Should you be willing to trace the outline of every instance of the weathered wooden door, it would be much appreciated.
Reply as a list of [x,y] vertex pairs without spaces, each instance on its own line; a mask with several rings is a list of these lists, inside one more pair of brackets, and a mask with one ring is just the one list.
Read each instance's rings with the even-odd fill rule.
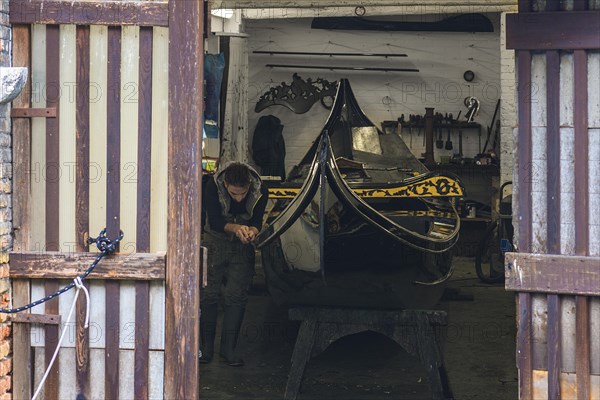
[[567,2],[519,0],[519,14],[509,15],[507,19],[507,47],[516,50],[518,87],[518,127],[514,220],[519,253],[508,254],[506,266],[506,288],[517,292],[518,328],[517,359],[520,399],[600,399],[600,224],[598,217],[600,213],[600,80],[600,5],[596,0]]
[[10,260],[14,305],[20,305],[48,294],[69,283],[69,279],[83,272],[92,260],[86,238],[96,236],[104,226],[111,240],[124,231],[119,253],[104,259],[86,283],[90,291],[90,328],[84,330],[85,298],[77,306],[76,320],[67,325],[65,319],[73,298],[73,290],[33,309],[31,314],[14,317],[13,398],[30,398],[47,367],[62,331],[70,332],[44,387],[44,398],[193,398],[197,395],[198,287],[202,94],[202,2],[101,2],[10,1],[10,19],[13,26],[13,65],[30,67],[28,87],[13,104],[14,213],[15,245]]

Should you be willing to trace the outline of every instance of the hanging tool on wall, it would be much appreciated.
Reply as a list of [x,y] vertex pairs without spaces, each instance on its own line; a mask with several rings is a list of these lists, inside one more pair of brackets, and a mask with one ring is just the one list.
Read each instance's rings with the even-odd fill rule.
[[[408,122],[406,122],[406,121],[402,124],[408,126],[408,133],[410,136],[410,138],[409,145],[411,149],[413,148],[412,144],[413,138],[413,134],[414,116],[411,114],[409,114],[408,117]],[[400,118],[404,120],[404,114],[402,114]]]
[[[496,122],[500,122],[498,121],[500,120],[496,121],[497,118],[500,105],[500,99],[498,99],[492,119],[491,123],[490,124],[487,128],[487,135],[484,147],[482,151],[479,152],[481,153],[485,153],[487,149],[490,139],[492,132],[495,128]],[[494,136],[493,141],[495,141],[495,137]]]
[[450,120],[446,114],[445,120],[446,118],[447,124],[447,140],[445,144],[445,149],[447,150],[451,150],[453,149],[453,145],[451,139],[451,129],[452,131],[451,124],[451,118]]
[[469,123],[473,122],[474,117],[477,116],[479,111],[480,105],[479,100],[474,97],[470,96],[472,97],[467,97],[464,99],[464,103],[468,110],[465,116],[466,120],[467,118],[467,123]]
[[426,112],[424,118],[422,118],[424,129],[424,138],[426,138],[425,153],[422,153],[423,158],[425,164],[435,164],[433,147],[434,143],[434,117],[433,108],[426,107]]
[[406,123],[405,119],[404,114],[400,114],[402,115],[398,118],[398,133],[402,138],[402,131]]
[[458,129],[458,153],[454,153],[450,162],[454,164],[464,164],[465,161],[463,157],[463,134],[462,129]]
[[422,146],[425,147],[426,145],[426,137],[425,120],[425,116],[417,115],[417,122],[419,125],[419,131],[422,131],[423,133],[423,141]]
[[436,148],[441,150],[444,146],[443,136],[443,128],[444,122],[443,117],[441,113],[436,113],[436,119],[437,133],[438,137],[436,141]]

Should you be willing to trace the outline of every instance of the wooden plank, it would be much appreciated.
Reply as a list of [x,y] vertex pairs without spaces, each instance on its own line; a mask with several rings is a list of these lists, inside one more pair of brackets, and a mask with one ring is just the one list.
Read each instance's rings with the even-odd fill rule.
[[120,399],[133,399],[138,400],[134,395],[134,384],[132,377],[135,373],[134,366],[134,349],[121,349],[119,353],[120,361],[119,391],[120,395]]
[[90,373],[94,378],[92,381],[92,386],[91,390],[92,394],[90,399],[107,399],[104,392],[105,370],[104,362],[105,360],[104,353],[104,349],[98,349],[92,348],[90,351]]
[[106,348],[105,353],[105,379],[104,383],[105,389],[105,395],[107,399],[119,399],[119,348],[120,326],[119,309],[120,311],[120,285],[114,281],[106,281],[105,286],[106,294],[105,311],[105,319],[106,333],[105,344]]
[[[43,251],[45,247],[46,223],[46,179],[43,178],[44,168],[46,164],[46,120],[38,119],[30,119],[31,129],[31,167],[24,170],[31,170],[30,179],[31,194],[30,215],[30,221],[36,221],[37,229],[30,229],[31,245],[24,250],[34,250]],[[46,83],[46,26],[34,24],[31,28],[31,87],[45,87]],[[31,107],[40,108],[48,106],[44,96],[31,96]]]
[[107,60],[108,64],[107,77],[107,112],[106,116],[107,124],[107,181],[106,204],[106,221],[107,235],[112,238],[119,236],[120,226],[120,169],[121,148],[120,144],[121,134],[121,29],[117,27],[108,27],[108,55]]
[[[15,235],[14,242],[14,247],[20,249],[29,249],[30,239],[30,219],[31,191],[30,186],[31,174],[29,173],[31,162],[31,126],[29,120],[12,120],[13,170],[13,226]],[[13,38],[12,51],[13,63],[14,67],[27,67],[31,72],[30,49],[30,31],[28,26],[20,25],[15,25],[12,32]],[[31,77],[26,83],[20,95],[13,100],[11,114],[17,109],[30,110]]]
[[76,196],[77,201],[76,208],[76,251],[88,251],[89,247],[86,240],[89,236],[89,202],[90,192],[89,188],[90,142],[90,109],[89,105],[90,93],[89,87],[90,83],[90,31],[89,27],[78,26],[76,31],[77,41],[77,75],[76,80],[77,84],[76,99],[77,114],[76,119]]
[[531,309],[532,311],[531,297],[530,293],[520,292],[517,295],[517,321],[518,325],[517,348],[517,364],[519,379],[519,399],[528,400],[533,399],[532,370],[532,361],[533,359],[531,339],[533,334],[532,330],[532,326]]
[[[136,250],[146,252],[150,251],[150,212],[151,190],[151,159],[152,137],[152,56],[153,32],[151,28],[141,27],[139,34],[139,55],[138,126],[137,199]],[[136,298],[135,317],[136,335],[134,369],[134,398],[139,399],[149,399],[149,369],[150,357],[149,350],[150,328],[150,286],[148,282],[135,282]]]
[[150,246],[152,252],[167,250],[168,194],[168,168],[164,168],[168,163],[168,136],[164,133],[168,131],[168,113],[164,112],[168,108],[169,100],[168,72],[169,68],[169,34],[167,28],[157,27],[153,29],[152,85],[152,145],[151,188],[150,215]]
[[108,2],[86,1],[79,2],[63,1],[33,1],[9,0],[10,23],[45,24],[67,24],[90,25],[128,25],[151,26],[168,26],[168,9],[167,2]]
[[[418,2],[410,0],[380,0],[361,3],[354,0],[319,0],[318,2],[307,0],[267,2],[263,0],[220,0],[209,2],[209,8],[214,9],[226,8],[233,9],[244,9],[245,13],[252,15],[262,11],[261,18],[274,18],[274,14],[279,18],[289,18],[301,16],[316,16],[330,15],[356,17],[356,4],[368,5],[368,15],[398,15],[434,13],[440,13],[443,9],[443,13],[454,13],[465,12],[464,4],[455,2],[448,3],[438,0],[422,0]],[[516,1],[498,0],[489,1],[477,0],[468,1],[468,12],[489,12],[492,8],[496,12],[516,9]]]
[[540,370],[548,370],[548,347],[547,349],[548,336],[547,321],[548,323],[547,312],[547,296],[543,294],[531,293],[531,312],[530,310],[532,331],[531,332],[531,342],[532,368]]
[[[60,224],[59,211],[60,206],[59,199],[59,187],[61,171],[60,160],[59,116],[56,118],[50,119],[46,119],[46,162],[45,166],[46,196],[46,240],[45,249],[48,251],[59,251],[59,246],[58,228]],[[60,49],[59,26],[55,25],[49,25],[46,29],[46,100],[48,108],[59,108],[60,88],[59,53]]]
[[[59,216],[60,204],[59,200],[60,182],[60,158],[59,118],[46,119],[46,228],[46,251],[59,251],[59,232],[60,220]],[[58,108],[60,100],[60,36],[59,25],[47,25],[46,30],[46,103],[48,108]],[[59,356],[49,374],[45,386],[45,399],[52,400],[58,400],[59,379]],[[59,330],[57,326],[45,326],[45,363],[46,369],[58,344]],[[59,309],[58,298],[46,303],[45,308],[47,314],[57,314]],[[58,281],[46,281],[44,285],[46,295],[54,292],[59,288]]]
[[61,314],[40,314],[22,313],[11,315],[11,321],[14,323],[26,323],[31,324],[54,325],[60,325],[61,321]]
[[[76,215],[75,227],[76,231],[76,251],[85,252],[90,250],[86,240],[89,235],[89,219],[90,191],[89,187],[90,143],[89,121],[90,113],[89,99],[90,95],[90,27],[78,26],[76,30],[77,77],[76,106],[77,110],[76,129]],[[91,392],[89,358],[89,331],[85,327],[86,309],[85,304],[87,300],[83,298],[78,301],[76,312],[76,390],[78,398],[90,398]],[[89,289],[89,283],[84,281],[85,286]]]
[[164,336],[165,328],[164,322],[165,320],[165,285],[164,281],[152,281],[150,284],[150,303],[149,307],[150,313],[150,325],[152,328],[149,335],[149,345],[151,350],[157,350],[164,351],[165,334]]
[[[91,253],[41,253],[33,251],[30,252],[16,252],[10,253],[10,278],[53,279],[72,279],[86,270],[99,254]],[[104,257],[87,279],[136,280],[161,280],[165,278],[165,253],[145,253],[123,254],[118,253]]]
[[[121,84],[121,28],[108,26],[108,47],[107,60],[108,64],[107,77],[107,165],[106,216],[106,224],[108,237],[116,237],[120,232],[120,152],[121,94],[120,90]],[[105,368],[105,394],[107,398],[114,399],[119,398],[119,339],[120,323],[119,312],[107,312],[105,317],[107,333],[106,337]],[[106,310],[120,310],[120,290],[119,283],[114,281],[106,281]]]
[[[31,176],[29,172],[31,163],[31,125],[29,119],[12,120],[13,170],[13,210],[14,250],[29,250],[31,241]],[[12,396],[16,399],[31,399],[31,387],[32,370],[31,365],[30,327],[26,325],[13,324],[12,330],[13,336],[12,349],[13,353],[12,386]],[[13,41],[12,48],[13,52],[12,58],[14,67],[27,67],[31,72],[30,48],[30,27],[23,25],[14,25],[12,32]],[[12,280],[12,300],[14,305],[28,304],[30,300],[30,287],[29,280]],[[13,107],[30,107],[31,79],[28,79],[22,92],[13,102]]]
[[[34,368],[34,388],[38,387],[42,377],[45,372],[44,363],[44,348],[40,347],[36,347],[32,349],[34,354],[33,353],[32,361]],[[45,399],[45,391],[43,387],[39,395]]]
[[[560,374],[560,383],[561,387],[560,398],[565,399],[579,399],[576,382],[577,378],[576,374],[564,372]],[[554,399],[548,396],[547,379],[548,381],[548,371],[544,370],[533,370],[533,378],[535,389],[533,399]],[[586,400],[596,400],[600,399],[600,375],[593,375],[588,376],[592,389],[590,392],[590,397],[587,397]]]
[[[32,371],[31,361],[32,355],[30,340],[31,331],[30,326],[21,324],[13,324],[12,330],[13,334],[13,351],[12,392],[13,399],[30,399],[32,395],[31,387]],[[29,290],[30,286],[28,280],[13,280],[12,285],[12,289],[13,303],[17,305],[29,304],[30,300]],[[33,314],[21,313],[20,317]]]
[[[73,347],[66,347],[61,348],[61,357],[59,367],[60,371],[59,388],[59,399],[77,399],[76,382],[76,375],[73,367],[76,363],[76,349]],[[62,329],[65,329],[64,325]]]
[[[93,357],[93,349],[101,349],[102,353],[101,360],[95,360],[91,359],[90,370],[90,376],[93,377],[92,382],[92,394],[99,390],[104,391],[104,366],[105,362],[104,352],[107,333],[106,322],[105,316],[106,312],[105,307],[106,301],[105,280],[89,280],[89,294],[95,306],[90,308],[89,318],[90,324],[90,336],[94,338],[90,345],[90,357]],[[102,365],[101,372],[94,370],[94,365]],[[95,382],[97,376],[102,376],[102,380],[101,384]],[[93,395],[92,398],[98,398]],[[105,398],[104,395],[99,398]]]
[[506,45],[507,49],[524,50],[553,50],[568,49],[575,50],[600,49],[600,11],[596,10],[590,11],[552,12],[541,12],[510,14],[506,15]]
[[518,140],[519,145],[517,149],[518,167],[518,247],[521,251],[526,252],[530,251],[531,245],[531,230],[532,214],[531,210],[532,162],[531,117],[532,86],[531,77],[531,53],[527,51],[517,51],[518,103]]
[[76,54],[76,25],[60,25],[60,53],[56,55],[60,60],[60,80],[61,84],[59,106],[60,114],[59,137],[59,163],[60,167],[59,184],[59,213],[60,217],[58,226],[60,248],[64,251],[74,251],[76,247],[76,218],[77,212],[76,187],[77,135],[76,128],[77,114],[75,93],[68,95],[68,90],[74,91],[77,77]]
[[[59,371],[60,355],[57,356],[45,382],[44,399],[51,400],[59,400]],[[45,362],[45,369],[48,369],[49,363],[52,358],[58,344],[60,332],[58,325],[46,325],[44,329],[45,333],[45,342],[44,346]],[[45,303],[45,314],[59,314],[59,297]],[[53,293],[59,289],[59,285],[58,281],[52,280],[46,280],[44,284],[45,295]]]
[[170,251],[167,261],[166,290],[165,373],[164,398],[198,398],[198,375],[199,325],[197,312],[191,310],[199,310],[199,279],[200,239],[198,222],[201,215],[201,171],[202,129],[200,116],[203,112],[203,34],[203,8],[201,2],[169,1],[169,144],[168,215],[169,219],[167,240]]
[[576,373],[576,296],[564,296],[560,295],[560,308],[561,318],[560,322],[561,356],[560,363],[562,372]]
[[149,319],[149,282],[139,281],[135,283],[135,330],[136,328],[135,341],[134,378],[134,399],[148,399],[149,393],[149,332],[150,328]]
[[131,253],[136,252],[137,220],[137,199],[138,183],[137,179],[138,169],[138,134],[139,68],[139,27],[126,26],[121,28],[121,54],[120,79],[122,83],[120,87],[120,110],[122,117],[120,123],[120,172],[121,170],[119,193],[120,204],[119,208],[120,214],[119,221],[120,229],[127,234],[120,243],[121,251]]
[[589,254],[589,197],[588,190],[589,186],[588,161],[589,138],[588,129],[588,91],[584,89],[588,86],[588,64],[586,51],[581,50],[575,50],[574,55],[574,128],[575,142],[574,146],[575,150],[575,169],[574,173],[575,179],[575,203],[577,206],[577,211],[575,214],[575,253],[579,255],[584,255]]
[[[545,99],[546,87],[546,59],[545,54],[536,54],[532,53],[531,68],[531,98],[530,103],[531,111],[531,160],[530,164],[531,174],[531,230],[529,235],[531,239],[531,249],[527,252],[534,253],[547,253],[547,222],[548,218],[547,201],[546,195],[548,186],[546,147],[547,135],[547,112]],[[535,363],[537,356],[534,360],[534,368],[538,367]],[[520,209],[521,204],[516,208]]]
[[107,26],[91,26],[90,31],[90,126],[90,151],[90,167],[89,188],[90,192],[89,201],[89,220],[91,236],[95,236],[106,227],[106,223],[107,157],[107,103],[108,99],[107,92],[107,35]]
[[577,386],[577,400],[588,400],[590,397],[590,354],[591,350],[590,341],[590,326],[589,299],[585,296],[576,296],[576,303],[576,364]]
[[506,253],[505,262],[505,271],[506,277],[505,286],[506,290],[548,293],[600,296],[600,257],[569,256],[519,253]]
[[149,358],[150,371],[149,382],[149,398],[154,399],[163,398],[164,376],[164,351],[150,351]]
[[152,135],[152,79],[153,33],[151,28],[140,28],[139,39],[139,53],[140,61],[139,65],[138,106],[138,140],[137,163],[137,234],[137,250],[143,252],[150,252],[150,215],[151,191]]
[[11,118],[32,118],[36,117],[49,118],[54,118],[57,116],[57,112],[56,108],[33,108],[23,107],[25,108],[17,107],[13,107],[11,110]]
[[558,295],[552,294],[547,295],[547,343],[548,365],[548,395],[550,399],[555,399],[560,400],[560,382],[561,364],[561,328],[560,330],[561,316],[560,299]]
[[547,180],[547,251],[551,254],[560,254],[561,229],[561,202],[560,169],[561,162],[560,141],[560,59],[558,51],[548,51],[546,54],[546,103],[547,125],[546,134]]
[[[89,329],[85,329],[86,307],[86,298],[81,292],[76,308],[76,341],[75,345],[76,351],[75,355],[76,363],[75,367],[76,379],[76,386],[77,398],[91,398],[90,365],[90,354]],[[89,283],[85,281],[83,283],[89,291]]]
[[[136,291],[135,282],[131,281],[121,281],[119,289],[120,295],[120,303],[122,306],[119,310],[119,323],[120,327],[119,340],[119,348],[121,352],[126,349],[131,350],[135,349],[135,342],[136,328],[135,324],[136,318]],[[131,395],[124,393],[120,393],[121,397],[126,398],[133,398],[133,381],[130,380],[134,373],[134,352],[131,353],[131,372],[119,371],[120,379],[127,375],[130,382]]]

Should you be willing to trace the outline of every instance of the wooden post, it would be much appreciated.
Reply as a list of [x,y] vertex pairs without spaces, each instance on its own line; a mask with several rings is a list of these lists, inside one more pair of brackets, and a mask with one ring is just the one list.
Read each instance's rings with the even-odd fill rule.
[[[14,248],[18,250],[29,250],[30,242],[30,209],[31,205],[30,176],[30,151],[31,135],[29,119],[18,119],[13,121],[13,208],[13,224],[15,231]],[[12,393],[14,399],[31,399],[31,368],[30,361],[31,357],[30,334],[29,326],[22,324],[13,324],[13,384]],[[30,69],[30,28],[26,25],[13,25],[13,66],[26,66]],[[14,280],[13,285],[13,304],[18,305],[29,303],[29,297],[30,285],[28,280]],[[21,94],[13,102],[13,107],[30,107],[31,79],[28,79],[26,85]]]
[[[89,252],[89,247],[85,240],[89,235],[89,192],[90,138],[90,113],[89,100],[90,72],[89,68],[90,62],[90,26],[76,26],[76,48],[77,52],[76,59],[77,66],[76,79],[78,86],[76,93],[76,199],[76,251],[81,252]],[[87,398],[91,397],[89,332],[85,327],[86,307],[85,300],[79,300],[76,309],[76,384],[77,398]],[[89,282],[85,284],[89,289]]]
[[166,278],[165,382],[164,397],[171,399],[198,399],[199,301],[200,220],[201,212],[201,145],[203,102],[202,84],[203,52],[203,2],[169,0],[169,110],[168,177],[168,248]]

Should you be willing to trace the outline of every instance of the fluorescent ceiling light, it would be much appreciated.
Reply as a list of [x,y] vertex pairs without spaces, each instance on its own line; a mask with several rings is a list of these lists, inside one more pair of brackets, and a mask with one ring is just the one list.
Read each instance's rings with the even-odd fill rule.
[[216,10],[211,10],[211,14],[214,16],[215,16],[227,19],[231,18],[234,14],[234,10],[230,9],[214,9]]

